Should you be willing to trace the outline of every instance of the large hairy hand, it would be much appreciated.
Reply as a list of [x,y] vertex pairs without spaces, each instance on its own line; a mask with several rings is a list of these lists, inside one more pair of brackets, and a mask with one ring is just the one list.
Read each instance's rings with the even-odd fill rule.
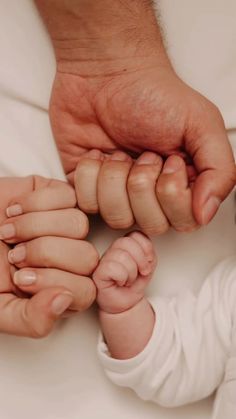
[[[180,80],[174,71],[164,47],[160,28],[155,15],[154,2],[150,0],[85,0],[70,2],[63,0],[35,0],[47,28],[54,48],[57,64],[57,72],[51,98],[50,113],[52,126],[66,172],[71,181],[78,161],[83,153],[96,149],[103,153],[93,152],[86,156],[86,161],[79,162],[75,179],[79,206],[88,212],[100,212],[105,221],[113,228],[126,228],[136,221],[145,233],[159,234],[167,229],[169,224],[178,230],[192,230],[199,224],[207,224],[235,183],[235,168],[222,117],[215,106]],[[160,155],[146,154],[135,162],[117,150],[140,154],[147,151]],[[168,158],[163,168],[163,160],[174,154],[182,156],[192,167],[186,171],[180,158]],[[113,156],[107,159],[107,154]]]
[[[61,155],[65,170],[71,179],[82,154],[88,158],[78,164],[76,179],[80,174],[80,184],[93,185],[93,193],[87,185],[87,196],[80,197],[79,205],[88,212],[101,212],[103,217],[112,228],[129,227],[135,220],[146,233],[157,234],[166,230],[169,222],[178,230],[190,230],[196,228],[196,224],[207,224],[235,184],[235,167],[231,149],[227,137],[223,120],[219,111],[211,102],[188,86],[176,76],[170,65],[158,65],[155,59],[147,65],[140,63],[111,73],[84,75],[58,70],[52,92],[50,114],[54,135]],[[189,166],[189,170],[185,171],[182,160],[178,158],[167,159],[166,176],[161,181],[161,187],[157,188],[157,181],[162,169],[162,159],[149,153],[138,164],[118,153],[113,153],[117,150],[125,150],[137,155],[147,150],[157,152],[164,160],[172,154],[182,156]],[[153,218],[156,212],[160,221],[141,222],[147,213]],[[97,153],[83,154],[93,149],[97,149],[105,153],[105,158]],[[120,219],[117,213],[117,202],[123,202],[123,212],[119,207]],[[174,208],[172,204],[177,201],[181,208]],[[189,178],[192,174],[191,185],[191,191],[189,187]],[[114,154],[112,158],[106,158],[107,154]],[[170,204],[171,208],[164,204],[163,200]],[[113,194],[110,192],[113,181]],[[139,209],[142,202],[146,203]]]

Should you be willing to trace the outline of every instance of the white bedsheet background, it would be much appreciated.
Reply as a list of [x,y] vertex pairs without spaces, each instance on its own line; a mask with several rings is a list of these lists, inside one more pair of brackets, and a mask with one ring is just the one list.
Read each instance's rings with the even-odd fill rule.
[[[151,404],[140,401],[131,392],[114,387],[105,378],[96,358],[97,324],[95,311],[90,311],[60,324],[52,335],[41,341],[36,341],[0,335],[0,415],[2,419],[93,419],[97,418],[130,419],[206,419],[210,417],[211,401],[207,400],[195,405],[173,410],[163,409]],[[55,64],[50,43],[31,0],[0,0],[0,166],[0,175],[25,175],[33,173],[62,178],[63,173],[50,130],[47,112],[50,89],[55,69]],[[234,0],[177,0],[163,0],[159,2],[170,55],[178,72],[187,82],[217,103],[223,113],[232,141],[236,141],[236,4]],[[209,270],[218,260],[235,251],[234,199],[232,194],[222,207],[214,221],[206,228],[189,235],[172,232],[156,240],[159,257],[159,267],[149,292],[170,295],[187,286],[197,290]],[[100,223],[93,222],[91,237],[102,252],[118,233],[112,233]]]

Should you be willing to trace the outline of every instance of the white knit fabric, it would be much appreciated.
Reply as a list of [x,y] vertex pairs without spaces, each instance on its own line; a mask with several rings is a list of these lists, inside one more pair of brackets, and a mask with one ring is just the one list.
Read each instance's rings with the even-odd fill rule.
[[221,419],[233,419],[236,414],[236,345],[236,333],[236,255],[220,263],[207,278],[197,296],[188,290],[182,293],[176,298],[152,298],[151,303],[156,315],[156,321],[152,336],[148,344],[140,354],[129,360],[122,361],[110,358],[107,346],[100,337],[98,348],[99,358],[109,378],[118,385],[131,388],[143,399],[153,401],[163,406],[173,407],[200,400],[210,395],[220,386],[215,405],[214,418]]

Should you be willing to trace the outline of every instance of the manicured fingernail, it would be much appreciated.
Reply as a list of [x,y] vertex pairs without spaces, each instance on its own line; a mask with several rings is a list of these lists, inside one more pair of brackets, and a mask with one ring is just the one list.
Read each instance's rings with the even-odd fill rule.
[[14,273],[13,281],[16,285],[21,286],[26,286],[34,284],[37,280],[37,277],[35,272],[26,270],[21,270]]
[[16,232],[14,224],[10,223],[11,224],[6,224],[0,227],[0,239],[3,240],[13,238],[15,236]]
[[21,205],[17,204],[11,206],[6,209],[6,213],[7,217],[11,217],[23,214],[23,211]]
[[182,160],[180,157],[176,156],[170,156],[165,163],[163,168],[163,172],[161,173],[167,174],[171,174],[176,172],[181,168],[182,164]]
[[129,155],[128,155],[123,152],[116,152],[110,156],[109,160],[114,161],[129,161],[131,159]]
[[71,304],[73,300],[73,298],[72,294],[68,293],[63,293],[65,294],[61,294],[54,298],[54,299],[51,305],[51,309],[53,314],[58,316],[62,314]]
[[202,211],[202,225],[204,225],[208,224],[211,219],[212,219],[219,207],[221,203],[220,199],[216,197],[213,196],[208,199],[205,204]]
[[21,246],[16,247],[8,252],[8,258],[9,262],[13,264],[21,262],[25,259],[26,255],[26,249],[24,245],[19,245]]
[[162,163],[162,160],[160,156],[154,153],[150,152],[146,152],[137,159],[136,164],[139,165],[146,165],[151,164]]

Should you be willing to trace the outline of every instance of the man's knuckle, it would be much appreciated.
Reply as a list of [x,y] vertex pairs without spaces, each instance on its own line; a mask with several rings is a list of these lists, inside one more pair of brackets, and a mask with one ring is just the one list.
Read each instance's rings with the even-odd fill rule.
[[150,182],[152,181],[152,177],[149,173],[141,172],[140,173],[136,173],[132,174],[129,176],[127,185],[129,191],[135,193],[135,192],[146,191],[146,189],[150,187]]
[[119,229],[127,229],[131,227],[133,225],[134,221],[133,216],[131,215],[123,215],[122,217],[122,214],[115,214],[106,218],[106,222],[111,228],[116,230]]
[[[165,234],[167,232],[169,228],[169,224],[166,222],[161,222],[163,223],[159,223],[156,225],[152,225],[154,224],[142,226],[142,231],[149,236],[153,236],[155,235],[157,236]],[[151,249],[151,246],[150,247]]]
[[157,196],[162,196],[164,199],[164,197],[175,196],[179,194],[181,190],[178,184],[175,180],[168,181],[170,182],[162,181],[158,182],[156,186],[156,192]]
[[191,219],[193,220],[183,220],[181,223],[179,220],[178,224],[176,224],[173,226],[176,231],[180,232],[184,232],[188,233],[189,232],[193,232],[199,229],[200,227],[195,221],[195,220]]

